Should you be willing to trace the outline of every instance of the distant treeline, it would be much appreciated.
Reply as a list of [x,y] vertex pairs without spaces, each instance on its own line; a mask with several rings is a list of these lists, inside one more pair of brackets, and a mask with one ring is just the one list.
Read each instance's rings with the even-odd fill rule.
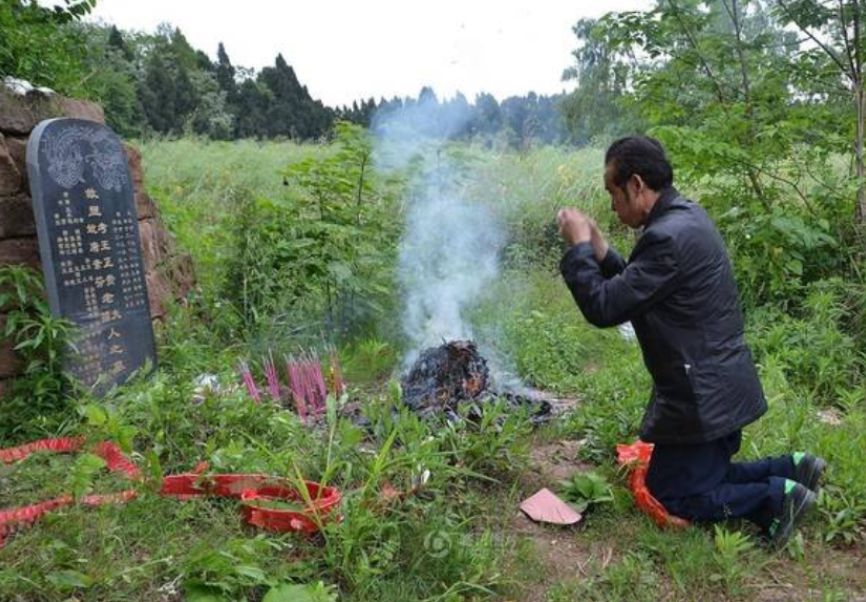
[[288,137],[301,140],[316,139],[328,134],[335,120],[344,120],[368,127],[378,110],[397,111],[422,104],[433,114],[441,113],[443,120],[460,114],[460,125],[447,131],[451,137],[462,138],[503,136],[512,145],[524,144],[531,139],[549,143],[564,140],[565,132],[557,106],[558,98],[541,96],[531,93],[526,96],[509,98],[500,103],[491,94],[479,94],[472,104],[459,92],[453,99],[439,100],[432,88],[424,87],[416,98],[369,99],[353,102],[351,106],[330,107],[315,99],[280,53],[273,64],[258,71],[233,65],[224,44],[218,46],[216,61],[211,61],[204,52],[192,48],[179,29],[160,28],[154,35],[134,36],[111,28],[91,30],[91,36],[106,36],[105,53],[126,77],[136,93],[122,96],[128,100],[117,108],[107,96],[104,101],[115,126],[128,133],[149,132],[178,135],[190,132],[219,139]]
[[[222,43],[218,46],[215,62],[204,51],[192,47],[180,30],[164,24],[152,33],[128,32],[109,26],[83,23],[80,18],[92,9],[92,0],[76,0],[64,8],[46,8],[29,1],[0,2],[0,76],[13,76],[71,95],[96,100],[104,106],[108,123],[123,136],[136,136],[156,134],[175,136],[194,134],[216,139],[265,138],[317,139],[329,135],[336,120],[344,120],[368,127],[377,111],[410,110],[421,103],[434,120],[450,121],[438,131],[453,138],[494,140],[520,147],[534,140],[547,143],[564,141],[568,136],[558,108],[561,98],[531,94],[498,102],[491,94],[479,94],[471,104],[461,93],[450,99],[438,99],[432,88],[422,88],[417,98],[359,99],[350,106],[330,107],[321,103],[298,78],[290,63],[280,54],[271,66],[256,70],[234,65]],[[455,114],[460,116],[458,128],[453,126]]]

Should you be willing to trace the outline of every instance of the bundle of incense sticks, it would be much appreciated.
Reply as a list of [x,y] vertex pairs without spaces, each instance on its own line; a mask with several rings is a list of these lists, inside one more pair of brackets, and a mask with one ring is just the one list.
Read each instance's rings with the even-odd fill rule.
[[[285,356],[285,365],[291,397],[300,418],[305,421],[309,418],[325,414],[329,383],[332,392],[337,398],[344,392],[345,386],[336,352],[332,349],[329,353],[328,381],[327,385],[322,369],[321,361],[317,354],[307,351],[295,356]],[[273,354],[270,350],[262,360],[262,367],[267,383],[268,394],[275,401],[282,401],[280,376],[273,358]],[[242,360],[239,364],[240,374],[250,396],[257,403],[261,403],[261,392],[255,381],[248,363]]]
[[286,357],[286,367],[294,400],[300,414],[304,417],[311,414],[316,415],[323,413],[326,407],[327,390],[321,369],[319,358],[315,354],[306,353],[298,357]]

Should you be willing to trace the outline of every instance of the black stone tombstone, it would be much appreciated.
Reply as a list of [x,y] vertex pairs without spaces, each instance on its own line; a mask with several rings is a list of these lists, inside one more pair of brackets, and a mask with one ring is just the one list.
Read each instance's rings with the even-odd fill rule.
[[140,248],[138,224],[131,178],[125,152],[119,137],[104,125],[80,119],[52,119],[41,122],[33,131],[27,144],[27,166],[46,288],[52,313],[75,323],[78,331],[65,366],[79,381],[99,395],[104,394],[112,385],[124,383],[133,372],[147,365],[156,367],[155,346]]

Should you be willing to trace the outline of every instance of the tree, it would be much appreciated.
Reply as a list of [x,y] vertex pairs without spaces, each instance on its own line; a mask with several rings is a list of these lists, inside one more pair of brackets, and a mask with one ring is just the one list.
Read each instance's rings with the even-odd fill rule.
[[174,89],[174,82],[168,71],[168,67],[160,54],[154,53],[148,60],[143,78],[140,82],[138,90],[139,99],[149,127],[160,133],[169,133],[176,127],[176,113]]
[[[212,111],[216,98],[210,97],[210,109],[199,109],[203,96],[216,85],[210,61],[206,60],[208,68],[204,70],[200,53],[190,46],[179,29],[164,24],[157,27],[157,34],[146,38],[140,52],[146,57],[138,83],[138,94],[148,127],[156,132],[179,135],[190,129],[195,130],[194,120],[201,129],[205,120],[201,115]],[[194,115],[198,109],[198,116]]]
[[492,136],[499,131],[502,125],[502,118],[499,104],[496,99],[491,94],[482,92],[477,95],[475,101],[475,109],[474,128],[475,132],[488,136]]
[[421,90],[419,94],[418,99],[419,104],[425,104],[434,105],[438,104],[438,99],[435,92],[432,87],[424,86]]
[[719,216],[719,224],[733,252],[741,255],[736,267],[747,303],[761,303],[771,297],[793,303],[807,282],[840,267],[845,258],[836,252],[836,238],[844,234],[834,216],[840,201],[829,158],[839,150],[834,107],[807,85],[791,58],[809,50],[771,8],[770,0],[659,0],[650,11],[605,14],[587,35],[606,46],[598,51],[613,69],[622,66],[623,78],[617,105],[635,112],[647,125],[650,133],[662,139],[677,164],[678,179],[695,182],[712,176],[714,186],[705,190],[701,201]]
[[322,134],[320,127],[327,120],[322,105],[314,102],[307,89],[300,84],[292,67],[287,64],[280,53],[276,58],[274,66],[263,69],[259,76],[258,80],[271,91],[272,99],[267,109],[267,122],[268,136],[285,136],[304,139],[316,137]]
[[199,70],[191,73],[191,83],[196,92],[197,102],[188,118],[188,126],[184,128],[213,139],[231,139],[234,133],[234,115],[230,111],[226,99],[226,94],[219,86],[213,73]]
[[89,74],[87,80],[88,96],[101,104],[104,110],[107,124],[122,136],[135,136],[141,133],[144,117],[136,89],[136,79],[135,54],[116,27],[112,27],[108,30],[94,25],[86,25],[84,35],[88,41],[84,64]]
[[618,30],[611,30],[594,19],[582,19],[572,28],[580,46],[572,52],[576,64],[566,69],[563,74],[563,81],[575,81],[577,88],[562,101],[562,110],[573,140],[580,144],[586,144],[596,137],[612,138],[623,133],[642,129],[637,116],[623,101],[632,80],[635,60],[628,49],[623,49],[618,40],[610,37]]
[[502,102],[501,107],[503,122],[509,141],[509,145],[515,148],[526,149],[531,138],[531,125],[528,120],[530,114],[525,99],[518,97],[509,97]]
[[267,109],[273,100],[272,93],[263,85],[252,79],[246,79],[241,84],[238,92],[235,135],[239,138],[262,138],[268,136],[267,117]]
[[68,26],[89,13],[95,5],[95,0],[70,0],[64,5],[57,5],[51,8],[25,0],[5,0],[0,3],[0,77],[10,76],[23,79],[40,86],[47,86],[63,94],[86,96],[86,88],[81,84],[87,75],[83,64],[87,45],[81,29]]
[[[166,51],[173,57],[176,64],[182,69],[188,72],[202,67],[202,62],[200,58],[200,51],[196,51],[189,43],[179,28],[173,28],[168,24],[162,24],[157,29],[157,33],[161,38],[168,43]],[[205,63],[210,63],[206,58]]]
[[[862,228],[866,223],[866,168],[864,164],[864,140],[866,136],[866,89],[864,85],[864,49],[866,45],[866,25],[860,0],[775,0],[776,12],[784,23],[794,26],[811,41],[811,46],[800,51],[795,63],[805,76],[802,81],[820,84],[809,91],[826,92],[838,98],[842,89],[853,101],[855,116],[855,130],[853,138],[855,173],[857,184],[857,197],[855,218]],[[843,85],[840,91],[839,79]]]
[[217,82],[221,90],[225,92],[228,103],[233,104],[237,98],[237,84],[235,80],[236,71],[231,62],[222,42],[218,44],[217,59],[217,63],[215,73]]
[[684,153],[695,158],[694,168],[707,173],[724,170],[746,180],[754,197],[767,206],[772,192],[762,182],[761,175],[772,171],[772,164],[788,155],[795,138],[803,133],[787,129],[784,136],[760,136],[762,129],[788,127],[793,98],[787,53],[796,42],[785,31],[781,23],[767,17],[766,3],[762,0],[659,0],[651,11],[608,14],[581,33],[600,46],[590,53],[594,58],[586,58],[587,46],[581,51],[586,62],[581,72],[595,82],[605,78],[594,74],[593,66],[601,65],[600,70],[616,73],[614,88],[607,88],[615,99],[615,106],[628,108],[652,126],[667,126],[671,143],[690,143],[692,151],[702,144],[703,152]]
[[116,26],[112,25],[109,30],[108,43],[109,47],[120,53],[120,54],[127,62],[131,62],[135,59],[133,52],[126,43],[121,32]]

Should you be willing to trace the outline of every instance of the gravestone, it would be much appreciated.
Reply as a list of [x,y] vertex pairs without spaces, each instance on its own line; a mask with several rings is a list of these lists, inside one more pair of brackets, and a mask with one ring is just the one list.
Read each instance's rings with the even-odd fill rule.
[[119,138],[108,127],[92,121],[62,118],[43,121],[33,131],[27,145],[27,164],[42,265],[50,307],[54,315],[70,320],[78,328],[65,366],[82,383],[101,395],[113,385],[125,382],[133,372],[147,365],[156,366],[155,346],[141,254],[132,180],[123,146]]

